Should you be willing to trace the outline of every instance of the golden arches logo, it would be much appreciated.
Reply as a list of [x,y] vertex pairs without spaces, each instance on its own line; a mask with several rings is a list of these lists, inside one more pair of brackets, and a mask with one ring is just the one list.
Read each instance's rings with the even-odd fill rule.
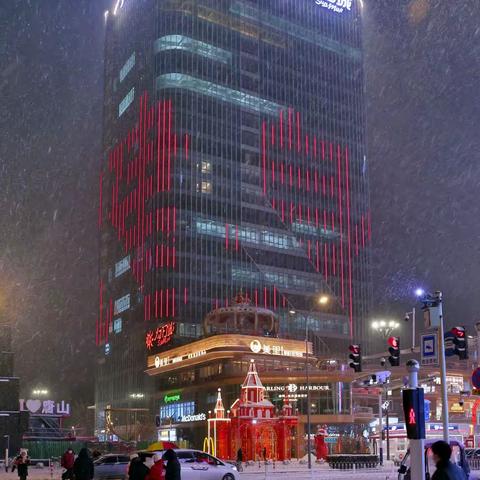
[[204,438],[203,447],[203,451],[211,454],[215,456],[215,450],[214,439],[211,437],[206,437]]

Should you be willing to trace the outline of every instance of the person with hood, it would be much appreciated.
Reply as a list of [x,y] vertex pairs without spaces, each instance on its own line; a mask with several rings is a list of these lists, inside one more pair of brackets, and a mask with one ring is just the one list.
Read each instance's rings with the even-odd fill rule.
[[142,460],[139,455],[134,453],[130,457],[130,463],[128,471],[129,480],[145,480],[150,471],[149,469]]
[[165,472],[165,480],[181,480],[181,468],[176,454],[173,449],[169,449],[164,453],[163,459],[167,461]]
[[16,458],[12,468],[12,472],[17,467],[17,473],[20,480],[26,480],[28,475],[28,466],[30,462],[28,455],[26,450],[21,449],[19,454]]
[[154,463],[149,472],[145,480],[165,480],[165,474],[164,463],[161,454],[154,454],[152,459]]
[[452,453],[452,450],[450,446],[447,442],[441,440],[432,444],[431,450],[433,454],[433,458],[436,464],[436,470],[432,476],[432,480],[466,480],[467,478],[463,470],[457,465],[451,462],[450,458]]
[[82,448],[80,451],[78,456],[74,463],[73,471],[75,480],[92,480],[94,476],[94,465],[92,460],[90,457],[89,452],[87,448]]
[[66,470],[62,474],[62,480],[66,480],[68,479],[73,480],[74,475],[73,474],[73,470],[75,459],[75,454],[72,448],[68,448],[61,458],[61,466]]

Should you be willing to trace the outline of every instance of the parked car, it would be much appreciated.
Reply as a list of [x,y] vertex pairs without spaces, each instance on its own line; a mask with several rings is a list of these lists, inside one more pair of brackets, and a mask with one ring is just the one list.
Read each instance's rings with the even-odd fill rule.
[[[451,461],[459,466],[464,471],[466,478],[472,480],[470,476],[470,467],[468,462],[463,444],[455,440],[451,440],[450,444],[452,451]],[[425,479],[430,480],[431,476],[436,471],[436,466],[433,460],[433,454],[431,448],[432,444],[436,442],[438,439],[425,440],[424,456],[425,454]],[[401,463],[398,472],[398,480],[410,480],[410,449],[408,449],[406,454]]]
[[[174,449],[181,465],[181,476],[182,480],[239,480],[239,475],[236,466],[219,459],[202,451],[186,449]],[[150,469],[153,463],[152,458],[154,454],[159,453],[163,455],[164,451],[158,452],[148,452],[142,451],[137,453]]]
[[97,480],[117,479],[122,480],[126,480],[128,477],[128,467],[130,459],[128,455],[116,454],[108,454],[100,457],[94,461],[94,478]]

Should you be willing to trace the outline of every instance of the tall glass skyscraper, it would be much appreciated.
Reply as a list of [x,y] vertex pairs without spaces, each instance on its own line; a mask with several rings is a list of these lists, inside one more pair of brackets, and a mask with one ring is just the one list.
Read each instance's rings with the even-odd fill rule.
[[[186,342],[203,335],[202,319],[209,310],[227,305],[240,290],[252,303],[273,310],[280,319],[280,336],[304,339],[306,321],[320,351],[335,353],[353,339],[358,342],[364,337],[364,323],[369,301],[369,247],[371,236],[365,136],[364,87],[360,0],[113,0],[111,11],[106,12],[104,137],[100,181],[99,229],[101,233],[99,303],[96,338],[99,349],[96,402],[99,415],[106,406],[127,408],[138,405],[150,386],[144,372],[147,354],[163,349],[168,342]],[[328,294],[331,300],[327,308],[317,303],[320,294]]]

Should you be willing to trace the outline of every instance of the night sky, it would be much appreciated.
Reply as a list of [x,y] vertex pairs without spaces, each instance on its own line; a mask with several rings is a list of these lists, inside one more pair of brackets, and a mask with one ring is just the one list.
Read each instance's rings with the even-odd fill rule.
[[[103,12],[114,0],[9,0],[0,3],[0,315],[15,326],[16,371],[22,378],[22,389],[27,393],[39,383],[53,389],[56,398],[66,395],[93,402],[94,330],[97,307],[98,237],[97,222],[98,165],[100,160],[103,65]],[[374,302],[372,316],[403,319],[403,313],[414,304],[412,292],[416,286],[444,290],[447,324],[472,324],[480,318],[478,284],[480,221],[480,137],[477,126],[480,109],[478,77],[480,70],[480,2],[476,0],[451,1],[439,0],[364,0],[367,89],[368,142],[374,248],[372,253]]]

